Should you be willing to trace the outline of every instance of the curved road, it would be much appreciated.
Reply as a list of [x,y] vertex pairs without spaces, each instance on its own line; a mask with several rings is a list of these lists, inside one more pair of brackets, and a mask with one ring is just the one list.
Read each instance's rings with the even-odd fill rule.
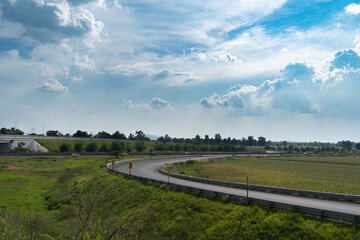
[[[282,203],[319,209],[351,214],[356,215],[360,215],[360,203],[343,202],[332,200],[320,199],[303,197],[264,192],[254,191],[249,190],[249,197]],[[221,157],[221,155],[214,156],[209,155],[200,157],[194,156],[190,156],[155,159],[141,159],[131,160],[133,163],[133,167],[131,171],[131,175],[143,177],[167,182],[169,177],[159,172],[159,168],[167,163],[172,163],[190,160],[198,160]],[[171,177],[170,178],[170,182],[190,187],[198,188],[240,196],[246,196],[246,190],[202,183]],[[118,161],[114,166],[114,171],[125,173],[129,173],[128,162],[130,161]],[[111,169],[111,163],[107,166]]]

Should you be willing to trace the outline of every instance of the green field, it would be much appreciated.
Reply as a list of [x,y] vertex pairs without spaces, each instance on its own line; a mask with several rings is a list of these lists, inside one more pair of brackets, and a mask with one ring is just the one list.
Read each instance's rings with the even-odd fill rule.
[[119,175],[112,175],[103,169],[104,159],[97,157],[81,157],[77,158],[61,157],[0,157],[0,239],[105,239],[109,238],[116,239],[124,238],[129,239],[360,239],[360,234],[354,226],[309,218],[296,213],[289,213],[263,209],[256,206],[247,206],[200,197],[193,195],[162,188],[146,185],[138,181],[127,179]]
[[246,182],[246,174],[248,174],[250,184],[289,188],[318,191],[341,193],[360,195],[360,156],[338,156],[320,155],[316,156],[308,155],[291,155],[287,156],[266,156],[258,157],[252,156],[230,157],[205,161],[192,161],[181,163],[173,164],[173,172],[194,176],[234,182]]

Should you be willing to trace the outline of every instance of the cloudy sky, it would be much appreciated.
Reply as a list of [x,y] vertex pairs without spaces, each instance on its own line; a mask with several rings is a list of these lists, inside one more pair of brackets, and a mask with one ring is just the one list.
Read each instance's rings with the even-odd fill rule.
[[149,134],[161,135],[168,134],[173,137],[193,137],[197,135],[220,133],[224,137],[262,136],[272,140],[316,141],[333,142],[347,139],[360,142],[360,1],[301,0],[196,0],[171,1],[161,0],[1,0],[0,8],[0,128],[16,126],[29,134],[33,128],[36,133],[42,133],[43,124],[46,130],[57,129],[64,133],[73,133],[78,129],[94,132],[119,130],[127,134],[140,129]]

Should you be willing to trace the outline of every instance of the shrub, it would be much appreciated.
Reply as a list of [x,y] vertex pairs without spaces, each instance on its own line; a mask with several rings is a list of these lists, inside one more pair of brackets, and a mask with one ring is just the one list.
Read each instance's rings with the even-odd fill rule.
[[112,142],[111,145],[111,150],[114,151],[120,151],[120,146],[119,142]]
[[74,146],[74,150],[78,152],[81,152],[83,149],[83,143],[81,142],[77,142]]
[[135,148],[137,152],[143,152],[145,149],[146,148],[144,143],[140,142],[136,142],[135,144]]
[[67,152],[71,150],[71,148],[69,144],[67,143],[62,143],[59,148],[59,151],[62,152]]
[[109,148],[106,144],[104,144],[100,147],[99,151],[102,152],[109,152],[110,149]]
[[94,142],[89,143],[86,147],[86,152],[96,152],[97,148],[97,144]]

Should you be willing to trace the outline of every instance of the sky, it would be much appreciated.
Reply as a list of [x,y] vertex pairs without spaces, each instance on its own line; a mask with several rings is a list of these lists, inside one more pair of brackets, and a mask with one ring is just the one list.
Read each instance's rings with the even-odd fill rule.
[[18,127],[27,133],[54,130],[72,134],[78,129],[95,133],[101,131],[113,132],[117,130],[126,134],[139,130],[158,136],[168,134],[172,137],[193,137],[197,134],[214,136],[218,132],[223,137],[239,138],[251,135],[256,137],[263,136],[270,140],[337,142],[343,140],[360,141],[360,1],[310,0],[230,0],[224,1],[212,0],[180,1],[146,0],[1,0],[0,5],[0,127]]

